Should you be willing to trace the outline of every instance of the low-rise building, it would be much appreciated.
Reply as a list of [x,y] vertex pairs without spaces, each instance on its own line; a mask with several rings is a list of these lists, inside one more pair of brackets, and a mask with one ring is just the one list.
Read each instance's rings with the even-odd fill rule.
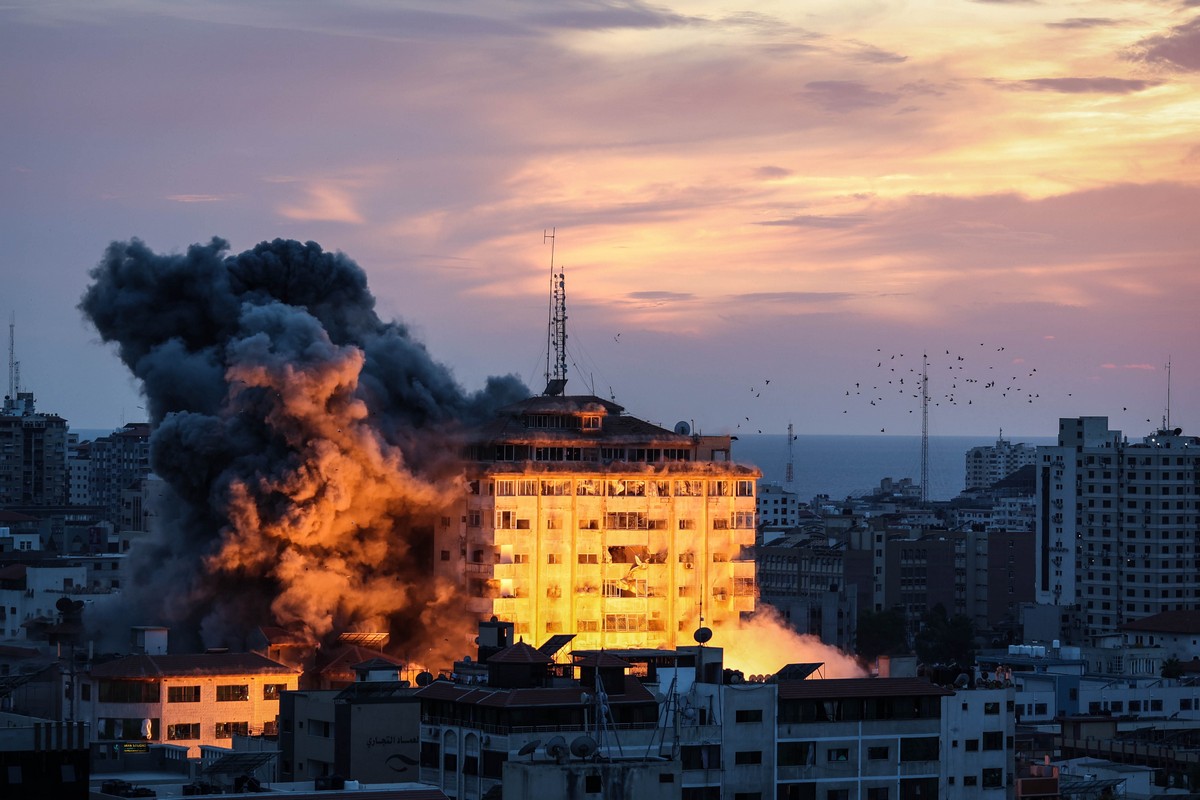
[[228,746],[233,734],[275,733],[281,693],[297,688],[298,670],[251,653],[212,652],[188,655],[146,654],[132,655],[93,665],[81,686],[80,717],[91,720],[95,745],[100,749],[121,742],[167,743],[188,747],[188,757],[198,757],[200,745]]

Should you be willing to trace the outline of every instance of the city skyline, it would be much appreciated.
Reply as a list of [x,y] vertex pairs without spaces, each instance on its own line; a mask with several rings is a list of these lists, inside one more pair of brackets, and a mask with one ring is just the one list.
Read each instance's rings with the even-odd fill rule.
[[685,418],[707,433],[772,432],[920,434],[920,400],[911,389],[924,351],[930,356],[931,434],[1053,436],[1059,417],[1102,416],[1133,439],[1163,424],[1171,361],[1171,426],[1196,429],[1200,380],[1196,315],[1200,149],[1193,135],[1200,105],[1200,14],[1188,3],[1090,3],[1086,9],[1029,3],[747,5],[733,13],[712,2],[457,4],[175,4],[130,2],[17,4],[1,11],[5,109],[1,234],[10,245],[0,315],[14,321],[22,387],[77,428],[102,429],[145,418],[137,385],[75,307],[110,241],[140,238],[157,252],[177,252],[220,235],[238,252],[275,237],[313,240],[356,261],[367,274],[380,318],[400,320],[472,392],[490,375],[513,373],[536,392],[544,379],[550,248],[542,233],[554,228],[555,261],[566,269],[569,393],[593,392],[661,425]]

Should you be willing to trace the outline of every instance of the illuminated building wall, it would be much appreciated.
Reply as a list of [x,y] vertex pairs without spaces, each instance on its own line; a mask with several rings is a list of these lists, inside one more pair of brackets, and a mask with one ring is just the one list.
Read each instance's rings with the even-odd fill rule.
[[469,448],[469,489],[457,527],[441,532],[435,563],[443,574],[463,578],[473,612],[515,622],[516,634],[538,644],[554,634],[577,633],[573,648],[671,647],[690,643],[702,613],[705,625],[719,629],[755,607],[755,483],[759,471],[730,462],[731,436],[695,436],[666,429],[622,414],[622,407],[598,398],[541,396],[507,407],[492,423],[473,433]]

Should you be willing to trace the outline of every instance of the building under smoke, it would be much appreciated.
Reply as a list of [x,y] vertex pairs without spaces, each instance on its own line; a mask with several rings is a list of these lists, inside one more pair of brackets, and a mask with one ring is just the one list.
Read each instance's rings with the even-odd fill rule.
[[712,628],[735,627],[741,614],[755,610],[755,486],[759,471],[730,461],[731,436],[694,436],[682,425],[674,432],[624,414],[621,406],[593,396],[543,395],[512,404],[471,434],[467,451],[468,492],[457,514],[437,528],[437,575],[462,582],[471,611],[484,618],[493,615],[516,624],[516,633],[537,641],[559,634],[577,634],[574,648],[667,648],[690,643],[701,618]]

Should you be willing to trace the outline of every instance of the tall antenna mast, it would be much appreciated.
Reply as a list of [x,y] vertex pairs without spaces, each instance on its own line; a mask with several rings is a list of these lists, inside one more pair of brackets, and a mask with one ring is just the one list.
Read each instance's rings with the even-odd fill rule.
[[549,240],[551,244],[550,275],[550,300],[547,336],[547,356],[545,396],[554,396],[563,394],[566,382],[566,355],[565,351],[566,337],[565,279],[561,267],[556,268],[554,262],[554,249],[556,229],[552,228],[549,233],[544,232],[544,241]]
[[17,368],[15,358],[15,311],[11,313],[9,329],[8,375],[8,396],[15,404],[18,387]]
[[923,504],[929,502],[929,493],[928,489],[929,477],[928,452],[928,407],[929,403],[928,380],[928,362],[927,353],[923,353],[922,388],[922,424],[921,447],[921,499]]
[[1170,430],[1171,426],[1170,421],[1171,393],[1171,364],[1170,355],[1168,355],[1168,359],[1165,366],[1166,372],[1166,405],[1164,421],[1164,428]]
[[785,488],[792,490],[794,482],[794,464],[793,443],[795,438],[793,432],[793,424],[789,422],[788,428],[787,461],[785,475]]

